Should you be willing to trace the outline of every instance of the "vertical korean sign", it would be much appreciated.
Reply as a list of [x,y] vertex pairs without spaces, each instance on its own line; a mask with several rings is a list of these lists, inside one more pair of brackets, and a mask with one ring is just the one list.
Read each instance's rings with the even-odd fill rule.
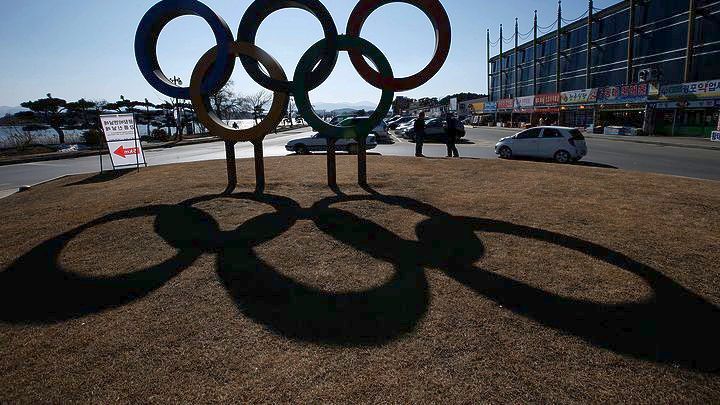
[[100,120],[108,147],[112,163],[115,169],[120,168],[133,166],[139,168],[140,165],[146,165],[145,158],[141,143],[137,132],[133,114],[118,114],[116,115],[101,115]]

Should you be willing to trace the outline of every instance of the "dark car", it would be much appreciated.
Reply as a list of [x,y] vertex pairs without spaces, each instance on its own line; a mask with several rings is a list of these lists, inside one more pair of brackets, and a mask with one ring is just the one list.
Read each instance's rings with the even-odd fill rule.
[[[448,131],[446,119],[435,118],[427,121],[425,125],[425,141],[439,141],[444,142],[447,138]],[[464,124],[456,120],[456,132],[459,138],[465,137],[466,133]],[[412,128],[407,131],[406,137],[413,141],[415,140],[415,130]]]

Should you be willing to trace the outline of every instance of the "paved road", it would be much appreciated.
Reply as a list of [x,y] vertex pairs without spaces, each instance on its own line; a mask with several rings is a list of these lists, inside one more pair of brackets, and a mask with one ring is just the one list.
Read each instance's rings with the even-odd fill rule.
[[[593,165],[615,167],[619,169],[659,173],[714,180],[720,180],[720,151],[673,147],[615,141],[594,138],[588,140],[589,153],[583,163]],[[22,164],[0,167],[0,197],[24,185],[30,185],[68,174],[91,173],[99,170],[99,157],[85,157],[72,159]],[[149,165],[157,165],[218,159],[224,159],[224,144],[221,142],[211,143],[145,151]],[[467,143],[459,145],[461,155],[469,157],[484,158],[496,158],[493,147],[499,138],[512,134],[510,130],[491,128],[467,129]],[[297,130],[286,133],[269,136],[264,143],[266,156],[283,156],[287,154],[283,146],[291,139],[299,137],[305,130]],[[394,145],[381,145],[373,151],[384,155],[414,156],[414,145],[404,140],[399,140]],[[446,152],[444,145],[436,144],[427,144],[424,152],[428,156],[445,156]],[[246,143],[237,145],[237,158],[252,158],[252,146]],[[109,158],[105,156],[105,165],[109,168]]]

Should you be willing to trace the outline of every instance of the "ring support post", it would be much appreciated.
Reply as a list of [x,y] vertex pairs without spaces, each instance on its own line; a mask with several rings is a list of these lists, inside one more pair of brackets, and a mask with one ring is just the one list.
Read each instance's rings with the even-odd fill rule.
[[236,142],[232,141],[225,141],[226,158],[228,179],[228,185],[224,193],[225,194],[232,194],[235,189],[237,185],[237,170],[236,163],[235,146]]
[[328,186],[331,188],[337,188],[336,163],[336,145],[337,139],[333,138],[329,138],[327,146],[327,168]]
[[251,141],[254,147],[254,155],[256,178],[256,190],[255,190],[257,194],[263,194],[265,189],[265,181],[264,158],[262,140]]

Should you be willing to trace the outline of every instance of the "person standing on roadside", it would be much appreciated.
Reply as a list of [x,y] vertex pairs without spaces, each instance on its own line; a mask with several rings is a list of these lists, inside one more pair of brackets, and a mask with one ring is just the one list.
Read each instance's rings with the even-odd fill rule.
[[447,157],[459,157],[459,152],[456,146],[457,138],[457,130],[458,122],[454,115],[450,113],[446,118],[446,123],[447,127],[446,134]]
[[421,111],[418,117],[414,123],[414,129],[416,146],[416,150],[415,157],[426,157],[423,155],[423,151],[425,132],[425,113]]

